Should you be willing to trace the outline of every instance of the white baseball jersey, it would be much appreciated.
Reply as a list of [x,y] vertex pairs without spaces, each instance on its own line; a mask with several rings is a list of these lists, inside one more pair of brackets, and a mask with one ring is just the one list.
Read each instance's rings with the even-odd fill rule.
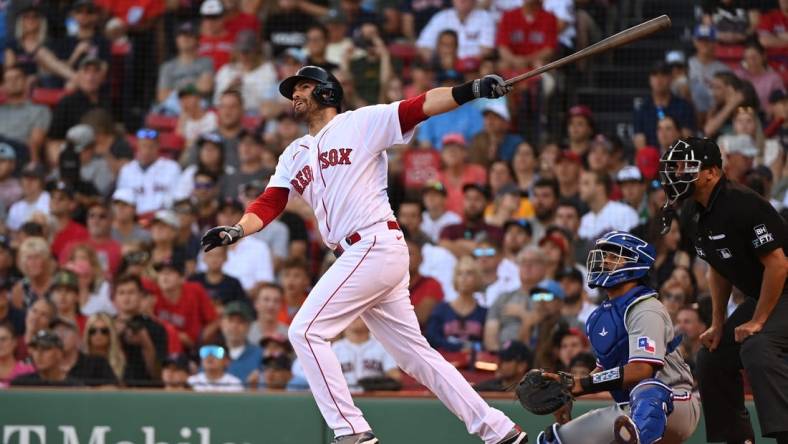
[[146,213],[169,207],[172,203],[175,190],[181,171],[180,167],[174,160],[159,158],[144,170],[136,159],[121,168],[118,179],[116,189],[128,188],[132,190],[135,196],[137,213]]
[[308,134],[297,139],[288,146],[280,156],[274,175],[267,186],[289,188],[291,197],[295,192],[307,201],[315,213],[323,240],[329,248],[334,249],[339,242],[350,234],[379,222],[395,219],[387,195],[387,156],[385,150],[392,145],[407,143],[413,135],[413,129],[403,136],[401,132],[398,111],[399,102],[390,104],[369,106],[339,114],[314,136]]
[[420,34],[416,43],[419,48],[435,49],[439,35],[443,30],[452,30],[456,32],[458,37],[458,57],[462,59],[470,57],[481,57],[483,48],[493,48],[495,44],[495,24],[493,16],[485,10],[475,8],[462,22],[454,8],[449,8],[436,13],[430,20]]
[[339,340],[332,345],[332,349],[340,363],[342,371],[348,384],[351,389],[360,389],[358,381],[365,378],[385,376],[388,371],[397,368],[397,365],[393,358],[389,355],[378,341],[371,337],[370,339],[362,344],[355,344],[346,339]]

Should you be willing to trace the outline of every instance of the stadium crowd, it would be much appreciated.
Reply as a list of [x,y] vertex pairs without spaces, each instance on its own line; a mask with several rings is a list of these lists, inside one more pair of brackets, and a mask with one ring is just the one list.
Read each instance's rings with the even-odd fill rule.
[[[0,112],[0,385],[113,386],[232,391],[264,389],[309,390],[287,339],[287,326],[334,255],[322,245],[310,208],[293,198],[282,216],[259,233],[232,246],[201,253],[198,239],[211,226],[236,224],[247,204],[263,191],[283,148],[306,131],[278,90],[278,82],[308,63],[330,69],[343,84],[346,110],[413,97],[437,85],[451,86],[495,71],[508,78],[592,43],[614,26],[613,0],[274,0],[39,0],[0,1],[0,45],[4,47]],[[788,1],[711,0],[700,2],[691,35],[692,57],[671,50],[648,71],[649,94],[632,110],[631,134],[605,134],[597,129],[595,111],[585,104],[565,102],[589,68],[588,62],[518,85],[509,98],[473,102],[421,124],[413,144],[389,149],[389,195],[410,249],[411,302],[427,339],[483,390],[508,391],[530,367],[540,367],[586,374],[595,368],[583,323],[603,295],[585,286],[585,256],[596,237],[612,229],[631,231],[653,243],[658,253],[651,280],[684,339],[680,349],[691,366],[710,317],[706,264],[690,250],[677,221],[664,237],[657,215],[666,198],[657,180],[659,155],[681,136],[700,135],[717,139],[723,151],[725,175],[758,191],[780,209],[788,206],[786,163],[788,103],[783,81],[788,65]],[[415,387],[359,319],[333,344],[351,388],[358,390],[395,390]],[[741,59],[727,64],[717,59],[721,48],[741,53]],[[735,292],[728,309],[742,301]]]

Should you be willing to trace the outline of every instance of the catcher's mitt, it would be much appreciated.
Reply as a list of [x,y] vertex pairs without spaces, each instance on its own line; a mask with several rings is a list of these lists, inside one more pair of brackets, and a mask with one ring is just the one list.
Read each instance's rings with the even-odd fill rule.
[[525,375],[516,388],[516,394],[523,407],[530,412],[539,415],[544,415],[552,413],[556,411],[566,404],[572,401],[571,388],[573,384],[573,380],[572,375],[562,372],[556,372],[561,378],[561,383],[543,375],[544,371],[540,369],[533,369]]

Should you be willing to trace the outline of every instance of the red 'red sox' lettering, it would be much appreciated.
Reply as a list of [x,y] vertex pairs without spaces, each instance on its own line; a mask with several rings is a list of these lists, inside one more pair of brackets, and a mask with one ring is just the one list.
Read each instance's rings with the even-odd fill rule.
[[[349,148],[340,148],[338,149],[331,149],[320,154],[319,159],[321,169],[325,169],[337,165],[351,165],[350,155],[353,149]],[[303,194],[304,191],[313,179],[313,174],[309,164],[302,168],[290,182],[293,187],[299,194]]]
[[331,166],[342,165],[351,165],[350,154],[353,150],[350,148],[340,148],[338,149],[331,149],[321,153],[319,159],[321,169],[325,169]]

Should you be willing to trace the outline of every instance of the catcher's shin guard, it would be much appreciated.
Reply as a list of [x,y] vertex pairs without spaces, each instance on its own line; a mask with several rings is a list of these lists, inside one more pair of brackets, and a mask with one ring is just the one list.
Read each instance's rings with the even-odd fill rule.
[[631,390],[630,397],[630,416],[637,427],[640,438],[639,442],[645,444],[651,444],[661,439],[665,430],[668,416],[673,410],[673,392],[667,385],[656,379],[647,379],[642,381]]

